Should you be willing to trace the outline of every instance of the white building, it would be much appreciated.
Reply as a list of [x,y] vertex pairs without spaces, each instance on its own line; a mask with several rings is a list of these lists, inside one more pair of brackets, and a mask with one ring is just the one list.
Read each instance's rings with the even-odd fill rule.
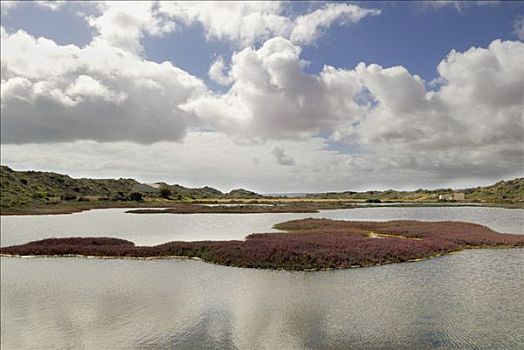
[[450,201],[454,200],[457,201],[461,201],[465,200],[465,194],[463,193],[454,193],[450,194],[443,194],[439,195],[438,199],[444,201]]

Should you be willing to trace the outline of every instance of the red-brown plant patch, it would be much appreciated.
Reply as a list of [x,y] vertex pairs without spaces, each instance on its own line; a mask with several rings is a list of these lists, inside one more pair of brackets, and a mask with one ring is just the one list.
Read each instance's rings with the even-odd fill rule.
[[339,221],[324,219],[301,219],[278,224],[274,227],[288,232],[252,234],[242,241],[220,241],[172,242],[150,247],[135,246],[132,242],[111,238],[72,238],[48,239],[0,249],[0,253],[14,255],[76,255],[122,257],[154,257],[177,256],[196,257],[219,264],[246,267],[296,270],[315,269],[347,268],[357,266],[368,266],[409,261],[431,257],[469,248],[518,247],[524,247],[524,235],[500,234],[482,225],[459,222],[436,222],[402,221],[375,222]]

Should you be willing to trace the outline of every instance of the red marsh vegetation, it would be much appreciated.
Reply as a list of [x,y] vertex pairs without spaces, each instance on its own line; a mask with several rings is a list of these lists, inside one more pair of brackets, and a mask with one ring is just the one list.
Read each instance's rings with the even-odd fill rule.
[[482,225],[459,222],[436,222],[402,221],[376,222],[341,221],[322,219],[302,219],[277,224],[275,228],[287,231],[280,233],[269,233],[251,234],[242,241],[221,241],[171,242],[151,247],[135,246],[132,242],[111,238],[71,238],[47,239],[16,246],[1,248],[0,253],[10,255],[73,255],[123,257],[165,257],[174,256],[197,257],[207,261],[219,264],[244,267],[296,270],[344,268],[376,265],[403,262],[432,257],[464,249],[473,248],[524,247],[524,235],[500,234]]
[[163,209],[134,209],[126,211],[126,213],[137,214],[186,214],[205,213],[210,214],[215,213],[220,214],[224,213],[233,214],[256,213],[314,213],[320,210],[330,209],[351,208],[351,206],[338,203],[295,203],[291,205],[287,204],[267,204],[259,205],[255,204],[223,205],[215,205],[211,206],[207,205],[191,204],[182,204]]

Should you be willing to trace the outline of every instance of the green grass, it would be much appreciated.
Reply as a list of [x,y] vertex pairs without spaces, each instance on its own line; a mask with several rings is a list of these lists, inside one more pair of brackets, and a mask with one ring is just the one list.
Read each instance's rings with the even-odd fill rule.
[[162,183],[160,187],[169,189],[170,194],[169,199],[161,198],[160,192],[146,195],[143,202],[130,201],[131,193],[136,192],[136,186],[141,184],[133,179],[93,179],[83,178],[77,179],[66,175],[49,172],[29,171],[15,171],[6,166],[0,166],[0,209],[2,214],[32,211],[73,211],[101,207],[138,207],[167,206],[177,203],[282,203],[290,204],[309,203],[340,203],[339,207],[343,207],[346,202],[409,202],[419,205],[437,204],[439,195],[456,192],[464,192],[467,202],[487,203],[509,207],[521,207],[524,203],[524,178],[502,181],[490,186],[458,190],[446,189],[407,191],[397,191],[391,190],[381,191],[353,192],[349,191],[314,194],[309,194],[302,198],[268,197],[246,190],[238,188],[226,194],[207,186],[200,188],[187,188],[178,184],[172,185]]

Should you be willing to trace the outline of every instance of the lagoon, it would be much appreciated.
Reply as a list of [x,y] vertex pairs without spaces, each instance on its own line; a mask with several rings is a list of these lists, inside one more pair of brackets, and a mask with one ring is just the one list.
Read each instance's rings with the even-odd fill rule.
[[472,206],[474,207],[412,207],[408,208],[386,207],[328,210],[317,213],[276,213],[242,214],[125,214],[126,209],[96,209],[77,213],[61,215],[5,216],[1,217],[1,232],[0,243],[2,247],[52,237],[93,236],[105,236],[126,239],[134,242],[138,245],[155,245],[176,240],[188,241],[209,240],[225,240],[242,239],[250,233],[272,232],[272,225],[289,220],[311,217],[346,220],[368,220],[375,221],[405,219],[410,220],[443,221],[463,221],[482,224],[502,233],[524,233],[524,210]]
[[[524,315],[524,253],[522,249],[476,249],[424,261],[336,271],[296,272],[234,268],[187,260],[158,260],[148,261],[69,258],[1,258],[1,349],[66,348],[101,349],[163,349],[167,348],[230,349],[370,349],[510,349],[517,348],[523,343]],[[103,235],[128,239],[140,244],[157,244],[172,240],[239,239],[252,232],[268,232],[273,224],[291,219],[309,217],[368,220],[411,219],[428,220],[457,220],[481,223],[501,232],[522,233],[524,226],[524,210],[474,207],[446,208],[381,208],[324,211],[313,214],[157,214],[139,215],[125,214],[123,209],[94,210],[70,215],[13,217],[2,217],[2,246],[53,236]]]
[[522,345],[524,282],[522,274],[524,255],[520,249],[501,249],[497,250],[471,250],[426,261],[338,271],[310,273],[233,268],[192,261],[173,261],[91,260],[75,258],[2,258],[1,275],[1,329],[2,349],[145,349],[189,348],[206,349],[456,349],[516,349]]

